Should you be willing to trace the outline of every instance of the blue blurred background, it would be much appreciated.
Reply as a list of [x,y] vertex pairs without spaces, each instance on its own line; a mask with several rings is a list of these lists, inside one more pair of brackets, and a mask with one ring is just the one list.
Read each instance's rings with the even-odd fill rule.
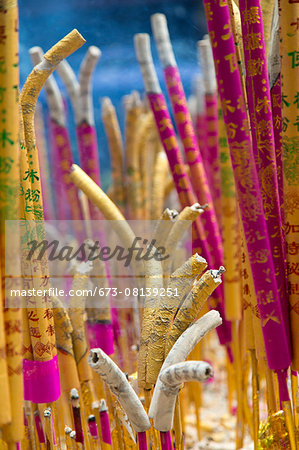
[[[134,34],[141,32],[151,33],[150,16],[157,12],[166,14],[171,38],[186,94],[190,95],[193,76],[198,72],[196,43],[207,31],[202,2],[202,0],[49,0],[19,0],[20,18],[20,82],[22,86],[32,67],[28,52],[31,47],[36,45],[41,46],[45,52],[60,39],[76,27],[88,42],[68,59],[77,75],[80,64],[89,45],[95,45],[101,48],[102,55],[94,73],[93,84],[93,95],[103,188],[106,189],[109,183],[109,158],[106,140],[100,117],[100,97],[109,96],[116,107],[122,129],[124,124],[124,113],[122,105],[122,97],[135,89],[143,94],[143,83],[134,52],[133,39]],[[155,63],[162,88],[165,92],[164,79],[153,40],[152,49]],[[70,131],[76,160],[77,154],[71,108],[69,108]],[[44,92],[40,96],[46,115],[46,106]],[[65,90],[57,74],[56,78],[63,93],[66,97]]]

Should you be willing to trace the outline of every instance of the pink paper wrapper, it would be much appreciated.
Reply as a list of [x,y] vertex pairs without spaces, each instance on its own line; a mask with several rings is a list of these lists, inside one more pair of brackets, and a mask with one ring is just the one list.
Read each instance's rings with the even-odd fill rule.
[[111,435],[110,428],[109,418],[108,413],[107,411],[104,411],[100,412],[100,419],[101,429],[102,441],[107,444],[112,445]]
[[100,348],[108,355],[114,354],[113,332],[112,323],[91,323],[87,322],[87,332],[89,344],[90,348]]
[[229,9],[226,3],[217,4],[204,0],[204,4],[215,64],[215,68],[219,93],[222,105],[223,115],[226,126],[228,140],[233,167],[237,193],[253,277],[269,367],[274,370],[287,368],[290,363],[288,340],[283,323],[283,319],[275,277],[275,273],[259,187],[258,180],[247,122],[245,106],[243,99],[242,90],[230,20]]
[[[197,197],[198,201],[202,204],[208,203],[209,207],[199,219],[204,229],[204,241],[201,243],[205,250],[203,255],[208,261],[210,266],[217,268],[223,264],[223,251],[221,237],[213,202],[201,156],[198,146],[190,114],[188,110],[187,103],[178,68],[169,66],[164,71],[167,87],[172,106],[176,124],[185,150],[187,161],[190,167],[192,185]],[[221,326],[217,328],[219,339],[221,344],[225,344],[231,341],[231,327],[229,322],[225,321],[224,302],[224,292],[221,284],[214,294],[212,307],[218,310],[221,315],[223,322]]]
[[60,396],[60,383],[58,363],[58,358],[57,355],[51,360],[47,361],[32,361],[25,359],[23,361],[23,369],[24,391],[24,399],[31,401],[34,403],[48,403],[56,401]]
[[[91,126],[86,123],[81,123],[76,129],[79,151],[79,155],[81,167],[94,182],[99,186],[101,185],[100,176],[99,157],[98,152],[96,131],[94,126]],[[98,220],[102,219],[102,215],[98,209],[89,201],[90,211],[90,215],[92,220]]]
[[291,353],[290,333],[286,278],[286,271],[284,260],[282,226],[277,176],[276,158],[271,101],[268,77],[267,61],[264,41],[262,15],[259,0],[240,0],[239,4],[242,23],[242,30],[244,42],[244,51],[246,74],[247,95],[252,133],[252,142],[253,152],[258,173],[259,182],[269,239],[272,253],[276,279],[289,348],[289,353]]

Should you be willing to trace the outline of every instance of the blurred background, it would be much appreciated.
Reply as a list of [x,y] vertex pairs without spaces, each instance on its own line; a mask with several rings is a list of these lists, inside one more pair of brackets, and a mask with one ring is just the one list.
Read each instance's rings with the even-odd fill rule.
[[[68,60],[77,75],[82,60],[89,45],[96,45],[101,49],[102,55],[94,73],[93,82],[93,95],[103,189],[107,189],[110,182],[109,165],[109,157],[105,135],[101,122],[100,97],[109,96],[116,107],[122,129],[124,124],[124,111],[121,98],[135,89],[143,94],[143,82],[134,51],[133,40],[134,33],[145,32],[151,34],[150,16],[156,12],[164,13],[167,17],[170,34],[175,54],[187,96],[191,93],[193,76],[200,70],[197,61],[197,53],[196,42],[207,32],[202,1],[197,0],[45,0],[19,0],[20,18],[20,81],[21,87],[32,69],[32,65],[28,52],[31,47],[37,45],[46,51],[60,39],[76,27],[86,40],[86,44],[71,56]],[[69,125],[75,158],[78,163],[72,112],[68,101]],[[155,64],[163,91],[166,93],[161,66],[158,60],[155,46],[152,40],[152,48]],[[66,91],[58,75],[54,73],[63,95],[67,99]],[[46,117],[46,103],[43,91],[40,97]]]

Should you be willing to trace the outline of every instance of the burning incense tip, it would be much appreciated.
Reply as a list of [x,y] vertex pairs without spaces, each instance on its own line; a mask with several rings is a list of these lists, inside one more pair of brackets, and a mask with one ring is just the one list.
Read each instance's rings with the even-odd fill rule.
[[73,439],[77,438],[76,437],[76,432],[75,431],[71,431],[70,433],[70,437]]
[[72,388],[74,389],[71,389],[71,394],[70,392],[71,399],[77,399],[75,400],[79,399],[79,397],[78,390],[76,388]]
[[64,429],[65,433],[65,434],[69,435],[72,431],[73,430],[69,427],[67,426],[66,425]]
[[94,415],[90,415],[88,418],[88,422],[95,422],[96,420],[96,419]]

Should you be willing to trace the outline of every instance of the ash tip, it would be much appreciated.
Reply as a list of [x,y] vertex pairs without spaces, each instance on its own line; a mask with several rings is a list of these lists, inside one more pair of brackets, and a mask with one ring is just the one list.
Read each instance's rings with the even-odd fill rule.
[[90,356],[93,363],[96,364],[99,360],[99,358],[96,352],[91,350],[90,352]]
[[207,263],[206,259],[201,256],[197,253],[196,252],[193,256],[196,261],[198,262]]
[[95,422],[96,420],[95,416],[93,415],[89,415],[88,420],[89,424],[91,422]]
[[65,434],[69,435],[72,431],[72,430],[69,426],[65,426],[64,430]]
[[51,411],[49,409],[45,409],[43,415],[44,413],[44,417],[51,417]]
[[79,397],[78,390],[76,388],[72,388],[70,393],[71,399],[79,399]]
[[101,399],[100,402],[99,407],[99,411],[102,412],[108,411],[108,410],[105,399]]
[[217,272],[217,276],[219,276],[223,274],[226,270],[224,266],[220,266]]
[[177,210],[172,209],[168,209],[167,207],[167,212],[169,216],[171,221],[175,221],[179,214]]
[[76,432],[75,431],[71,431],[70,433],[70,437],[73,439],[77,438],[76,437]]

